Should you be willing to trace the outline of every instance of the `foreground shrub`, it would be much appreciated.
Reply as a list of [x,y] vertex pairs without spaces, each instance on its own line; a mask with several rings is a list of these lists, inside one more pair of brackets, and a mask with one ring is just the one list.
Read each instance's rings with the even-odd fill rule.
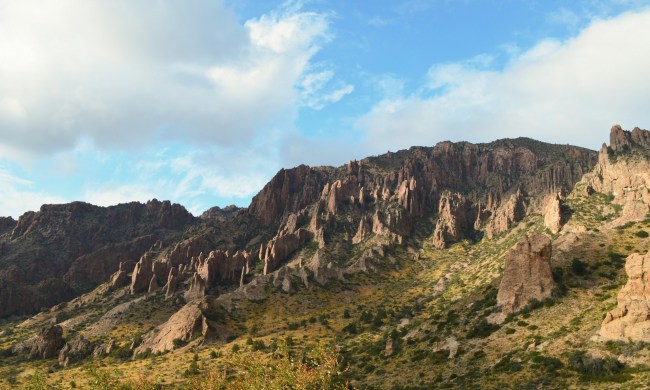
[[596,378],[610,376],[620,373],[624,368],[624,364],[613,357],[609,357],[600,358],[588,356],[585,351],[578,351],[569,356],[569,368],[581,374],[587,378],[592,377]]
[[338,353],[332,348],[319,345],[305,352],[301,359],[294,357],[289,349],[285,344],[281,344],[276,352],[269,355],[256,353],[240,354],[232,356],[224,362],[227,369],[209,372],[205,377],[191,380],[188,387],[195,390],[240,389],[329,389],[345,388],[346,386],[342,379],[343,371],[340,366]]

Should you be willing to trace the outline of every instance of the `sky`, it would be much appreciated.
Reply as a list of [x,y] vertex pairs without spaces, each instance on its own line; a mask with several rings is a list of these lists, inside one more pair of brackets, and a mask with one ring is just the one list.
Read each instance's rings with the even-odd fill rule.
[[80,200],[104,206],[156,198],[183,204],[196,216],[212,206],[245,205],[279,169],[300,165],[341,165],[348,161],[417,145],[432,146],[443,140],[481,142],[524,136],[543,141],[598,149],[608,138],[610,126],[650,128],[650,0],[385,0],[363,1],[325,0],[284,1],[266,0],[0,0],[0,215],[17,217],[44,204]]

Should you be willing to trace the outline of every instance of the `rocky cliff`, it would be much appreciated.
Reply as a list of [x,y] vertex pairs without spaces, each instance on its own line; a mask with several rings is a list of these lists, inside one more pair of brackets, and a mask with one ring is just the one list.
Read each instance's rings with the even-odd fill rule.
[[610,194],[614,197],[614,202],[622,206],[622,213],[620,217],[612,222],[611,226],[618,226],[628,222],[641,220],[645,218],[650,209],[650,131],[637,128],[630,132],[623,130],[616,124],[610,131],[610,146],[603,144],[598,156],[598,161],[593,171],[582,180],[584,185],[589,191],[593,191]]

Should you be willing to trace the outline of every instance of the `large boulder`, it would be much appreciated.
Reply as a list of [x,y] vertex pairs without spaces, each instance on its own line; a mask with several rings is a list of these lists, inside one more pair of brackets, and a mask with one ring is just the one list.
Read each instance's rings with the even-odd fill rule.
[[497,296],[497,303],[504,315],[516,312],[524,308],[526,304],[533,300],[541,301],[551,296],[554,283],[552,275],[551,264],[552,247],[550,239],[542,233],[535,232],[530,235],[525,236],[510,249],[506,255],[503,275]]
[[620,290],[617,299],[618,303],[617,307],[606,315],[599,332],[600,339],[604,341],[608,340],[637,341],[650,342],[650,251],[646,255],[632,254],[626,260],[625,268],[628,278],[626,285]]

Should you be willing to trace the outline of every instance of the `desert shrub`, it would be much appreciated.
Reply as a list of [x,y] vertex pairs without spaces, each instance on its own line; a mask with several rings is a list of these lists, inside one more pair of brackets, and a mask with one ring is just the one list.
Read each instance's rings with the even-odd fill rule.
[[538,368],[547,371],[555,371],[563,367],[564,365],[561,360],[554,357],[547,356],[536,354],[531,359],[534,368]]
[[494,332],[499,329],[498,325],[488,323],[486,319],[484,318],[479,321],[471,328],[467,334],[467,338],[483,338],[487,337]]
[[355,324],[356,323],[350,323],[341,330],[347,333],[353,334],[357,334],[357,328]]
[[620,373],[624,368],[624,364],[619,361],[615,358],[610,356],[603,358],[592,357],[587,355],[585,351],[577,351],[570,355],[568,362],[569,364],[569,368],[588,378],[594,377],[595,378],[609,376]]
[[[287,346],[281,343],[277,352],[269,356],[255,353],[236,355],[224,362],[226,370],[221,369],[209,372],[207,375],[189,380],[188,388],[193,390],[240,389],[260,389],[264,388],[273,389],[342,389],[346,387],[342,377],[345,370],[340,367],[339,356],[334,348],[318,345],[306,351],[303,359],[295,359]],[[370,366],[367,370],[374,370],[374,366]]]
[[650,234],[646,231],[644,230],[640,230],[634,233],[635,235],[636,236],[640,238],[645,238],[649,237]]
[[42,390],[59,389],[60,387],[53,384],[51,385],[47,383],[45,374],[38,372],[29,376],[24,384],[17,388],[23,390]]
[[179,338],[176,338],[172,340],[174,350],[175,349],[180,348],[186,345],[187,343],[187,342]]
[[574,258],[571,263],[571,269],[574,274],[579,276],[583,276],[587,275],[589,271],[588,270],[585,263],[579,259],[575,258]]

